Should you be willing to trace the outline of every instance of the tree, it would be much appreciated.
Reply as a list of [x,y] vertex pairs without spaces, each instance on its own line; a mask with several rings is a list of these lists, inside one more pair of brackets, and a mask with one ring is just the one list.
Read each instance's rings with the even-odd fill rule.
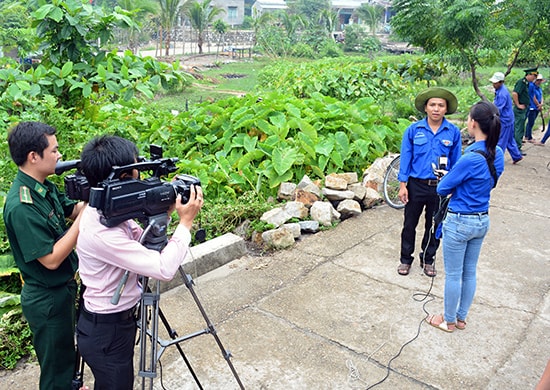
[[167,88],[183,85],[184,75],[177,70],[179,63],[164,64],[148,57],[144,58],[138,57],[127,51],[121,56],[114,50],[108,53],[102,50],[102,45],[107,44],[114,30],[121,25],[134,26],[127,12],[118,7],[111,13],[105,13],[103,9],[89,4],[89,0],[56,0],[49,2],[39,0],[43,5],[31,14],[43,55],[41,62],[34,71],[32,69],[25,73],[9,70],[0,77],[5,81],[0,87],[0,103],[4,106],[8,104],[26,109],[24,105],[39,97],[48,96],[55,96],[60,106],[69,107],[77,111],[92,107],[99,101],[132,100],[135,95],[153,98],[153,91],[160,87]]
[[225,11],[221,8],[211,5],[211,0],[205,0],[201,3],[195,1],[186,3],[184,7],[184,13],[189,19],[192,26],[198,33],[198,40],[197,44],[199,48],[199,54],[203,54],[204,33],[210,23],[212,23],[215,18]]
[[323,9],[319,15],[319,21],[321,25],[325,27],[328,37],[334,40],[333,33],[335,30],[335,26],[338,24],[339,18],[338,14],[334,11],[330,9]]
[[290,42],[296,42],[297,38],[297,31],[302,27],[304,27],[304,20],[298,15],[294,14],[290,14],[286,12],[282,12],[277,15],[285,30],[288,38]]
[[219,53],[219,49],[223,35],[227,32],[229,25],[220,19],[219,19],[215,21],[213,27],[217,34],[218,32],[219,38],[217,48],[216,57],[216,59]]
[[331,10],[331,0],[289,0],[287,2],[289,11],[294,14],[301,15],[305,20],[314,22],[318,22],[320,14],[324,10]]
[[[161,29],[166,32],[166,36],[165,45],[166,50],[165,55],[169,57],[169,53],[171,38],[171,33],[176,23],[181,6],[181,0],[158,0],[160,4],[161,12],[160,17]],[[161,40],[163,35],[161,30],[159,36]],[[162,42],[161,45],[162,48]]]
[[122,39],[127,42],[127,46],[134,54],[137,53],[138,45],[138,40],[139,28],[144,23],[140,22],[145,19],[147,15],[157,13],[159,9],[159,5],[153,0],[117,0],[116,3],[120,8],[127,11],[133,15],[132,19],[136,21],[136,25],[127,29],[123,35]]
[[369,27],[372,35],[375,36],[377,30],[382,18],[382,16],[384,13],[384,8],[379,5],[361,4],[361,7],[357,8],[355,12]]
[[33,46],[33,36],[30,29],[30,20],[27,8],[20,4],[20,2],[2,2],[0,5],[0,49],[8,51],[11,50],[19,57],[24,56],[32,50]]
[[62,1],[58,0],[43,5],[32,14],[33,18],[32,26],[36,27],[36,31],[40,44],[39,48],[44,54],[43,60],[57,66],[61,66],[68,61],[75,63],[83,62],[88,63],[93,62],[95,57],[101,54],[100,45],[109,41],[116,27],[120,25],[131,26],[135,25],[128,13],[118,8],[117,12],[106,14],[100,9],[91,5],[85,0],[74,0]]
[[258,37],[262,28],[267,26],[272,20],[273,18],[272,13],[263,13],[258,16],[255,12],[252,18],[252,28],[254,32],[253,43],[253,48],[256,46]]
[[516,63],[520,52],[524,50],[527,43],[533,40],[535,31],[549,33],[550,7],[547,0],[504,0],[498,3],[491,0],[394,0],[393,7],[397,14],[391,20],[392,28],[397,35],[414,45],[423,47],[428,53],[438,53],[447,57],[453,65],[470,71],[472,84],[477,95],[484,99],[484,95],[479,88],[476,71],[479,65],[492,65],[500,57],[509,62],[507,74]]

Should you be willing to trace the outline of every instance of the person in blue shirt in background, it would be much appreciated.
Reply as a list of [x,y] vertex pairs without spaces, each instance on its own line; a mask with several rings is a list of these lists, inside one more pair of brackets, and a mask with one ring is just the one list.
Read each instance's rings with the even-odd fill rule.
[[426,118],[412,124],[406,129],[402,138],[400,167],[398,178],[400,182],[399,199],[405,204],[404,215],[404,221],[401,237],[400,265],[397,270],[400,275],[408,275],[414,259],[413,255],[415,247],[416,230],[421,214],[425,210],[424,233],[421,246],[420,264],[426,275],[432,277],[436,276],[434,261],[439,242],[432,233],[433,216],[438,207],[439,198],[436,192],[438,181],[433,170],[432,163],[440,168],[449,169],[453,167],[458,160],[461,154],[462,143],[460,129],[446,119],[444,115],[454,113],[458,105],[455,95],[443,88],[433,87],[419,93],[415,100],[415,107],[420,111],[426,113]]
[[521,153],[514,138],[514,116],[512,99],[508,90],[504,85],[505,75],[501,72],[495,72],[493,76],[488,80],[492,83],[495,90],[495,97],[493,102],[498,109],[500,113],[501,128],[498,146],[504,151],[508,150],[514,165],[524,159]]
[[541,85],[545,80],[540,72],[534,81],[529,83],[528,89],[530,100],[529,110],[527,114],[527,122],[525,130],[525,141],[532,143],[536,143],[536,141],[532,136],[532,130],[539,112],[542,112],[544,102],[542,90]]
[[437,187],[438,194],[442,196],[451,195],[446,216],[443,222],[443,250],[445,273],[444,304],[444,315],[427,315],[426,320],[430,325],[447,332],[452,332],[456,329],[464,330],[466,326],[466,319],[476,291],[476,270],[481,247],[489,228],[489,216],[488,216],[490,193],[504,169],[504,154],[501,148],[497,146],[501,127],[498,108],[490,102],[482,101],[471,107],[468,119],[468,133],[475,138],[475,142],[466,148],[465,153],[441,180]]
[[549,120],[548,126],[546,130],[546,132],[542,138],[539,142],[535,142],[534,144],[540,146],[544,146],[546,141],[547,141],[550,136],[550,122]]

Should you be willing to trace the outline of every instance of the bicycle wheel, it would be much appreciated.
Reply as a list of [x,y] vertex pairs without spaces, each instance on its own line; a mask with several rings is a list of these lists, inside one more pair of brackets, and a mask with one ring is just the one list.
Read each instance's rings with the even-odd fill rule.
[[405,204],[400,201],[398,196],[399,192],[400,183],[398,179],[398,175],[400,166],[400,156],[398,156],[392,160],[387,169],[384,177],[383,186],[383,192],[384,198],[387,204],[392,208],[401,209],[405,207]]

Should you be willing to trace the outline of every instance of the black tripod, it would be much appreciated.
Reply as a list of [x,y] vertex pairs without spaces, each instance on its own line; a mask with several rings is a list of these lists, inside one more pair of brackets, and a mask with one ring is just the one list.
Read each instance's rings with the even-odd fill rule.
[[[204,329],[182,337],[178,337],[177,333],[170,325],[159,307],[160,295],[160,281],[155,281],[153,291],[149,286],[149,277],[142,277],[143,292],[140,302],[140,314],[138,325],[140,332],[140,362],[138,375],[142,377],[142,389],[145,389],[146,381],[149,380],[149,389],[153,388],[153,380],[156,376],[156,370],[157,362],[168,346],[175,345],[198,386],[202,390],[202,386],[191,365],[180,346],[181,342],[207,333],[212,334],[240,388],[245,389],[230,359],[231,353],[226,351],[218,336],[213,324],[208,317],[193,288],[193,282],[191,276],[185,273],[180,265],[179,272],[185,285],[191,294],[208,327]],[[167,243],[166,231],[168,219],[166,213],[148,217],[145,228],[139,242],[150,249],[161,250]],[[159,317],[165,327],[171,339],[163,340],[158,337],[158,327]],[[112,302],[116,303],[124,287],[126,276],[121,282]]]

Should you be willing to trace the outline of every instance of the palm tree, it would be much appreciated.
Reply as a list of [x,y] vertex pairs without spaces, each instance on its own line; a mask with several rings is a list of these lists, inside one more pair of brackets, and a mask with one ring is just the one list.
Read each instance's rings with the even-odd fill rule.
[[253,49],[256,45],[257,43],[257,38],[261,28],[264,27],[273,20],[273,14],[269,12],[260,14],[259,16],[258,16],[255,11],[253,15],[252,25],[254,33],[253,42]]
[[171,37],[171,33],[176,23],[178,15],[180,11],[182,0],[158,0],[160,4],[161,10],[160,18],[161,28],[160,39],[162,39],[162,30],[166,32],[166,39],[165,43],[166,51],[165,55],[168,56],[170,47]]
[[374,5],[362,4],[355,12],[369,27],[373,36],[375,36],[377,28],[381,21],[382,16],[384,12],[384,8],[379,5]]
[[213,29],[219,34],[219,38],[217,48],[216,55],[216,59],[217,59],[219,52],[219,50],[223,34],[225,34],[226,33],[228,29],[228,25],[223,20],[219,19],[214,22]]
[[[121,8],[134,14],[133,18],[140,27],[143,24],[138,21],[144,20],[147,14],[154,14],[158,12],[158,5],[155,0],[117,0],[117,5],[121,7]],[[127,41],[128,48],[135,54],[136,54],[138,46],[138,35],[139,31],[137,25],[129,28],[128,33],[123,35],[122,39]]]
[[297,39],[296,32],[302,27],[304,27],[305,23],[303,19],[300,15],[294,14],[290,14],[286,12],[279,13],[280,20],[285,29],[287,33],[287,36],[291,42],[295,42]]
[[339,18],[338,13],[330,9],[323,9],[319,16],[319,20],[320,24],[324,26],[326,30],[329,37],[334,40],[333,34],[335,30],[335,28],[338,24]]
[[204,32],[207,28],[209,24],[213,22],[214,18],[221,14],[222,12],[226,12],[222,8],[210,5],[212,0],[205,0],[201,3],[195,1],[186,3],[183,11],[189,19],[192,26],[198,33],[198,40],[197,44],[199,49],[199,54],[204,53],[202,48],[204,41]]

